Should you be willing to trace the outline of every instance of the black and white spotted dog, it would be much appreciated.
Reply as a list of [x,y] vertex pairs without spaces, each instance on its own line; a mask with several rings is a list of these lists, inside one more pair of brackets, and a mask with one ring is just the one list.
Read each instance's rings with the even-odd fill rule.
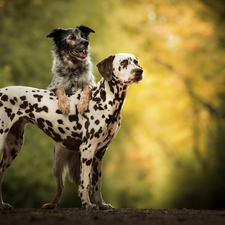
[[[58,107],[64,114],[68,114],[70,110],[66,95],[70,95],[81,89],[83,90],[87,85],[95,86],[95,79],[92,73],[92,65],[89,54],[89,33],[95,33],[95,31],[88,27],[82,25],[74,28],[66,29],[59,28],[55,29],[46,37],[54,39],[55,47],[53,54],[54,59],[53,64],[52,71],[54,75],[50,85],[49,84],[48,90],[52,91],[58,96]],[[50,203],[43,205],[43,209],[51,209],[55,208],[61,197],[64,185],[63,186],[65,176],[67,171],[71,180],[78,184],[80,173],[80,155],[67,150],[55,141],[53,170],[56,178],[57,187],[55,196]],[[84,112],[88,106],[89,96],[87,96],[86,105],[81,105],[77,108],[79,112]],[[65,90],[65,94],[61,91],[57,91],[58,88],[62,88]],[[90,94],[91,90],[88,91]]]
[[[139,83],[143,78],[143,70],[139,65],[137,58],[130,54],[121,53],[109,57],[101,62],[97,66],[100,73],[103,77],[92,91],[88,109],[84,114],[78,112],[77,105],[81,97],[83,92],[80,90],[68,98],[70,105],[70,114],[64,115],[58,108],[58,99],[51,91],[27,87],[14,86],[0,89],[0,149],[3,153],[0,165],[0,207],[5,210],[13,207],[3,202],[1,191],[3,178],[5,173],[21,150],[23,143],[25,126],[30,123],[36,126],[62,146],[71,151],[81,155],[80,160],[80,175],[78,185],[78,193],[84,209],[106,209],[113,208],[110,204],[106,204],[103,200],[101,194],[101,176],[103,157],[109,145],[114,139],[120,127],[121,119],[120,112],[124,103],[128,87],[133,83]],[[97,205],[91,203],[89,197],[89,184],[91,178],[91,193],[95,198]]]

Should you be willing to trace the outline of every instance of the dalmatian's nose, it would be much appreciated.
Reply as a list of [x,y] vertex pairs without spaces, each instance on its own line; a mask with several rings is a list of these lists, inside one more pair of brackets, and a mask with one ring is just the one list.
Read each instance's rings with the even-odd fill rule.
[[143,70],[141,69],[133,69],[132,72],[136,74],[134,75],[141,76],[143,72]]

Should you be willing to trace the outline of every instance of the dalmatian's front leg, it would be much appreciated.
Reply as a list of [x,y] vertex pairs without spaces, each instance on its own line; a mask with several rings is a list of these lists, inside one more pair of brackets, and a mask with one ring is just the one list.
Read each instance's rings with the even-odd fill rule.
[[107,149],[105,149],[96,153],[92,164],[92,177],[91,190],[91,194],[95,199],[99,208],[104,210],[109,209],[116,209],[110,204],[105,203],[102,197],[101,190],[101,185],[102,175],[101,173],[102,169],[103,157],[106,150]]
[[89,107],[89,103],[91,96],[92,91],[92,87],[89,85],[84,88],[84,89],[81,93],[81,97],[77,105],[78,111],[79,112],[83,114],[88,108]]
[[78,187],[78,194],[81,199],[82,205],[83,208],[87,210],[98,209],[99,209],[96,205],[91,203],[90,201],[89,194],[89,184],[90,180],[92,163],[93,159],[93,154],[91,151],[87,150],[85,152],[81,151],[81,170],[80,179]]

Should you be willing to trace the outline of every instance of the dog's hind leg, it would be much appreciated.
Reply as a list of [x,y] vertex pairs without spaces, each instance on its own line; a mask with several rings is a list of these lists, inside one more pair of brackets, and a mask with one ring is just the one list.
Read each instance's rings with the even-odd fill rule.
[[[63,147],[55,142],[55,149],[54,162],[53,169],[54,175],[56,179],[57,185],[56,193],[54,197],[50,202],[51,203],[44,204],[42,207],[42,209],[52,209],[56,208],[57,205],[61,198],[64,188],[64,178],[66,170],[67,162],[67,155],[69,153],[70,152]],[[66,153],[67,152],[68,152],[67,154]]]
[[67,158],[68,168],[68,173],[70,180],[74,182],[77,186],[78,188],[80,177],[80,156],[81,156],[80,152],[75,152],[67,150],[69,153]]
[[1,150],[3,150],[2,158],[0,164],[0,208],[5,209],[10,209],[14,208],[12,206],[8,204],[3,202],[2,193],[2,182],[5,174],[7,170],[13,162],[21,150],[22,149],[24,133],[24,129],[27,123],[26,121],[22,120],[16,122],[8,132],[9,133],[4,135],[8,135],[4,138],[4,136],[2,140],[3,140],[1,148]]
[[97,204],[100,209],[114,209],[114,207],[112,205],[108,204],[106,204],[102,198],[101,190],[102,170],[103,157],[105,153],[106,149],[105,150],[104,148],[100,150],[95,154],[92,165],[92,171],[91,190],[91,194],[95,199]]

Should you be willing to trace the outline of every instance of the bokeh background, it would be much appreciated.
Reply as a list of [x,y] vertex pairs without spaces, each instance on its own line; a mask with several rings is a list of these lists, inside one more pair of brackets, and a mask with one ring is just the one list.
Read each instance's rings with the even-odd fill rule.
[[[130,87],[122,113],[122,128],[106,153],[103,168],[103,195],[105,200],[116,207],[143,208],[197,208],[206,209],[225,208],[225,2],[221,0],[110,0],[56,0],[52,1],[36,0],[0,0],[0,87],[12,85],[21,85],[45,88],[50,84],[52,77],[51,69],[52,65],[51,51],[54,47],[52,40],[45,37],[56,27],[69,28],[83,24],[95,30],[96,34],[90,34],[91,54],[93,69],[97,82],[100,77],[95,65],[103,59],[114,53],[125,52],[136,55],[145,72],[145,79],[139,84]],[[22,151],[6,174],[3,184],[3,195],[5,202],[9,202],[15,207],[40,207],[51,200],[55,193],[55,181],[52,170],[53,156],[53,141],[34,126],[28,125],[25,134],[25,143]],[[75,185],[69,182],[67,177],[65,190],[59,207],[81,207]]]

